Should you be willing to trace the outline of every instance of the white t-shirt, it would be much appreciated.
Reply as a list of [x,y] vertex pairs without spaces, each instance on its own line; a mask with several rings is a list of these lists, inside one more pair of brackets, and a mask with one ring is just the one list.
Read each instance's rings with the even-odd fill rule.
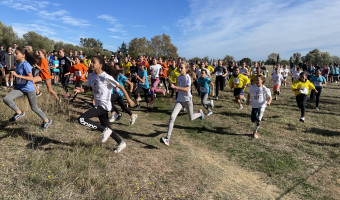
[[119,88],[117,87],[119,84],[113,77],[104,72],[98,75],[94,72],[93,71],[90,75],[86,85],[92,88],[95,102],[95,106],[102,106],[105,110],[110,111],[111,111],[112,107],[111,102],[111,93],[112,89],[116,91],[117,92],[119,92]]
[[295,79],[295,80],[299,79],[300,73],[302,72],[298,71],[294,71],[293,75],[293,79]]
[[273,74],[271,78],[272,82],[273,82],[273,86],[281,85],[281,80],[282,82],[283,78],[282,74]]
[[[180,90],[178,90],[178,93],[177,102],[183,102],[192,101],[192,96],[189,88],[189,92],[185,92]],[[184,76],[180,75],[179,77],[178,75],[178,82],[177,86],[180,87],[184,87],[189,86],[190,89],[191,85],[191,79],[189,75],[187,74]]]
[[286,68],[287,69],[281,69],[284,71],[282,71],[285,75],[283,76],[287,77],[289,74],[290,70]]
[[161,65],[157,64],[158,65],[152,65],[150,68],[150,70],[154,70],[151,72],[151,78],[154,79],[159,78],[160,68],[161,70]]
[[240,68],[239,71],[240,74],[247,75],[248,69],[246,68]]
[[265,86],[259,87],[255,84],[250,87],[249,91],[248,91],[251,96],[251,102],[252,108],[259,108],[266,107],[267,101],[266,102],[266,97],[271,97],[271,91],[266,87]]

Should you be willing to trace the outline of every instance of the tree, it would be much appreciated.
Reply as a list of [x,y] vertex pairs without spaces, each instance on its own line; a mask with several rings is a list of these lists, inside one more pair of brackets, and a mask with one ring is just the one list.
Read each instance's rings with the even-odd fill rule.
[[299,64],[299,62],[300,64],[302,60],[301,59],[301,54],[299,53],[294,53],[291,58],[291,62],[298,66]]
[[122,55],[125,56],[128,54],[128,50],[127,46],[125,42],[123,42],[120,47],[119,46],[117,51],[123,52],[122,53]]
[[287,60],[282,60],[279,62],[281,65],[285,65],[289,67],[290,66],[290,62]]
[[11,26],[7,26],[1,22],[0,23],[0,44],[4,45],[5,48],[9,46],[14,46],[12,45],[18,41],[18,39],[19,39],[17,34],[16,34]]
[[154,57],[173,58],[177,58],[178,56],[177,51],[177,47],[172,44],[170,36],[163,33],[162,35],[158,35],[151,38],[151,44],[150,42],[153,51],[152,53]]
[[244,58],[240,61],[241,63],[244,62],[249,65],[251,65],[251,59],[249,58]]
[[266,64],[271,65],[275,64],[277,62],[278,54],[276,53],[271,53],[268,57],[266,61]]
[[234,61],[234,57],[230,55],[227,54],[224,58],[223,60],[225,63],[232,62]]
[[50,38],[44,37],[35,32],[31,31],[30,31],[23,35],[23,37],[27,43],[25,44],[32,46],[33,49],[37,50],[41,49],[45,49],[48,52],[50,52],[54,50],[54,41],[49,39]]
[[331,63],[331,54],[330,56],[329,52],[321,52],[320,54],[321,58],[320,63],[317,64],[321,65],[325,65]]
[[331,59],[331,63],[335,63],[340,64],[340,57],[336,56],[332,56]]
[[320,63],[321,63],[322,58],[321,56],[321,52],[317,49],[315,49],[311,51],[307,54],[306,55],[304,59],[305,59],[304,61],[310,64],[316,65]]
[[132,39],[129,43],[129,46],[128,51],[131,56],[132,57],[136,58],[141,55],[153,56],[151,55],[154,54],[151,46],[151,42],[149,41],[144,37],[142,38],[136,38]]
[[80,47],[88,48],[92,48],[100,50],[101,49],[103,49],[103,44],[98,38],[97,40],[93,38],[80,38]]

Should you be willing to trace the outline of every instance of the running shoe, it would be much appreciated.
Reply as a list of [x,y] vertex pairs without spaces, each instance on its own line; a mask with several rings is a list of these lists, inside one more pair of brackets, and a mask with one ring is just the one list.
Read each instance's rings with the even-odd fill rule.
[[140,107],[140,105],[136,105],[132,108],[135,109],[139,109]]
[[316,110],[319,110],[319,107],[316,107]]
[[135,122],[138,116],[137,114],[132,114],[131,118],[130,119],[130,125],[133,125]]
[[35,95],[38,97],[42,95],[42,92],[39,92],[39,93]]
[[49,118],[47,122],[43,122],[43,124],[42,124],[40,129],[43,130],[47,129],[52,123],[52,120],[50,119]]
[[210,110],[207,114],[207,116],[209,116],[214,113],[211,111]]
[[109,121],[112,122],[116,121],[117,117],[118,119],[118,114],[117,113],[113,113]]
[[118,115],[118,117],[116,119],[116,121],[120,121],[122,117],[122,114]]
[[214,105],[213,100],[210,100],[211,108],[214,108]]
[[163,143],[168,146],[170,145],[170,140],[168,138],[162,137],[160,140],[161,143]]
[[239,105],[239,109],[243,109],[243,106],[241,105]]
[[9,119],[9,122],[14,122],[21,118],[25,116],[25,112],[21,112],[20,114],[15,113],[13,117]]
[[138,97],[137,99],[138,101],[142,101],[141,97]]
[[300,122],[305,122],[305,117],[301,117],[300,120]]
[[218,100],[219,99],[218,95],[215,100]]
[[102,134],[103,134],[101,142],[104,143],[108,140],[112,133],[112,130],[109,128],[105,128]]
[[246,98],[244,97],[242,100],[243,103],[246,102]]
[[275,97],[274,100],[277,100],[279,98]]
[[204,118],[204,114],[202,110],[200,108],[199,112],[201,113],[201,120],[205,119]]
[[126,149],[126,144],[123,140],[118,146],[116,149],[115,151],[114,149],[114,153],[118,153],[121,152],[125,147]]

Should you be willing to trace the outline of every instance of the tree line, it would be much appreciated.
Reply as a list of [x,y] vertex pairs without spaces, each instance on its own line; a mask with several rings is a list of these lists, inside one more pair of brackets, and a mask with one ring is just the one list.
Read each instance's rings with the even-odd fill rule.
[[80,38],[79,45],[76,45],[53,40],[43,36],[33,31],[30,31],[26,33],[20,38],[17,33],[13,30],[12,26],[8,26],[0,21],[0,44],[6,47],[11,46],[16,43],[19,46],[25,47],[26,46],[32,46],[33,49],[44,49],[49,52],[63,48],[67,52],[78,50],[82,50],[84,55],[92,56],[97,54],[98,51],[100,54],[109,57],[119,51],[124,55],[131,54],[129,55],[135,58],[141,55],[151,56],[151,57],[174,58],[178,57],[177,51],[177,47],[171,43],[171,39],[169,35],[164,34],[155,36],[149,40],[144,37],[142,38],[134,38],[127,44],[124,42],[119,46],[115,52],[103,48],[103,43],[99,39],[91,38]]

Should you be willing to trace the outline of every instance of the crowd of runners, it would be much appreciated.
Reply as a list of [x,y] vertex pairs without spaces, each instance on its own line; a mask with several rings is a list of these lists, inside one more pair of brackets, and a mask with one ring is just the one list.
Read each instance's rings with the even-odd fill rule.
[[[251,105],[251,120],[255,125],[253,132],[253,137],[258,138],[258,131],[266,107],[279,98],[281,92],[280,88],[289,86],[296,98],[297,105],[301,111],[300,121],[305,122],[305,108],[308,95],[315,100],[315,109],[319,110],[320,97],[323,89],[328,82],[339,82],[339,66],[335,63],[323,66],[315,66],[307,64],[295,65],[274,65],[271,72],[267,69],[264,63],[253,62],[253,64],[232,62],[225,63],[221,60],[196,60],[186,61],[180,58],[172,59],[153,58],[146,56],[141,56],[133,58],[120,52],[108,58],[99,54],[89,58],[80,51],[73,51],[67,52],[61,49],[48,53],[43,49],[33,49],[29,46],[23,47],[14,46],[5,48],[0,45],[0,87],[7,88],[9,92],[3,99],[4,103],[16,113],[9,121],[14,122],[25,116],[25,112],[18,108],[14,101],[17,97],[26,96],[32,109],[43,121],[40,129],[46,129],[52,124],[52,120],[46,116],[37,106],[37,99],[42,93],[37,85],[41,81],[59,104],[68,99],[72,102],[77,101],[78,93],[86,93],[90,88],[92,92],[91,108],[80,116],[78,120],[80,124],[103,132],[102,143],[107,141],[110,136],[119,144],[115,151],[117,153],[125,148],[126,144],[112,128],[110,124],[123,118],[121,110],[130,116],[130,125],[134,124],[138,116],[132,112],[140,108],[143,97],[147,111],[152,112],[152,107],[158,96],[167,96],[174,105],[171,113],[166,136],[159,139],[164,145],[169,145],[171,135],[177,115],[182,111],[188,113],[190,120],[202,119],[213,114],[214,106],[214,100],[219,100],[222,91],[228,86],[233,90],[233,95],[238,109],[243,109],[244,104]],[[192,93],[197,93],[200,98],[203,110],[194,111]],[[63,94],[57,94],[52,87],[63,87]],[[271,83],[271,89],[263,85],[266,81]],[[98,116],[100,123],[90,120]]]

